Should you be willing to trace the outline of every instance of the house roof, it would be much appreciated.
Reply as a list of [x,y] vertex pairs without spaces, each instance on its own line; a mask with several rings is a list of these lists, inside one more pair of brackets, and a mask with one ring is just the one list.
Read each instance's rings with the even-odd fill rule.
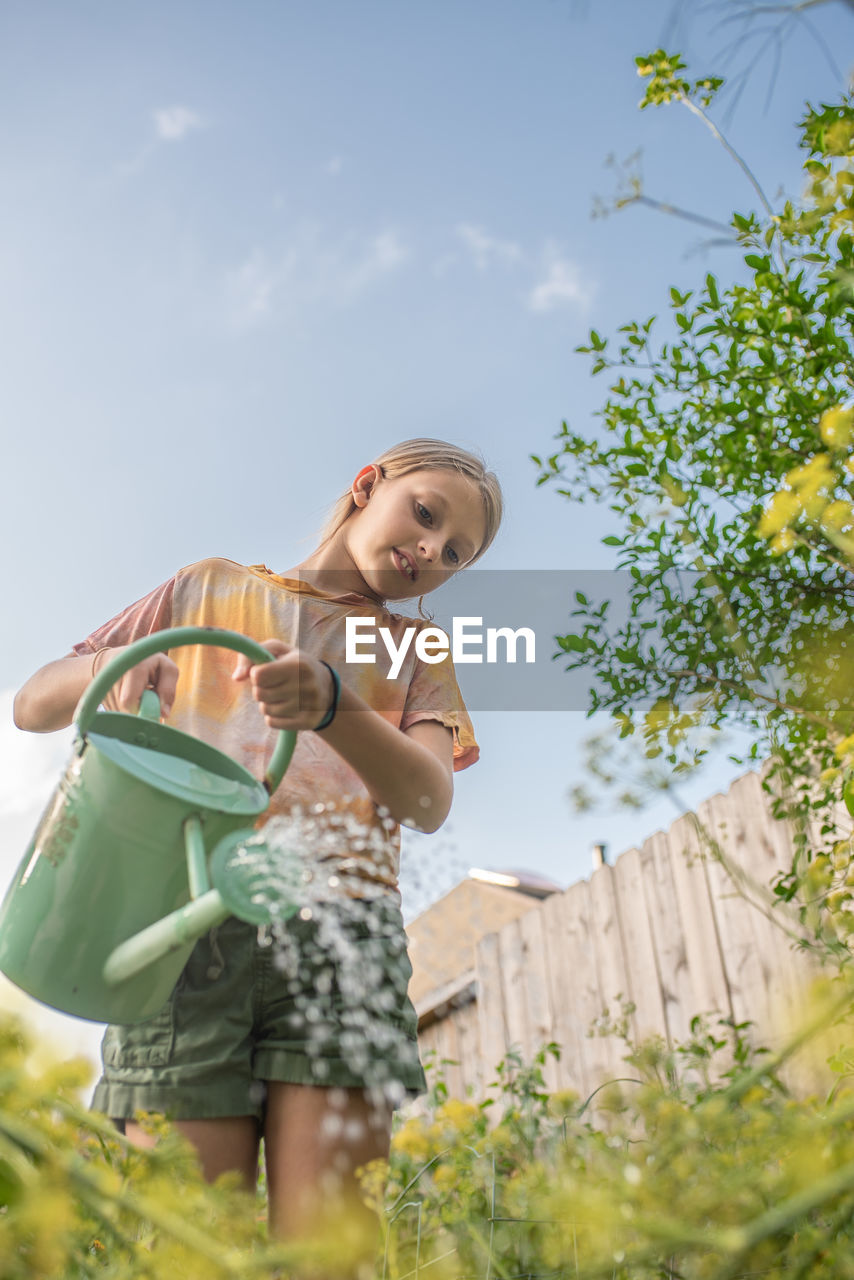
[[409,987],[409,994],[420,1017],[448,997],[448,993],[473,981],[476,946],[479,940],[536,906],[540,896],[519,889],[494,885],[470,877],[462,881],[407,925],[409,951],[413,972]]

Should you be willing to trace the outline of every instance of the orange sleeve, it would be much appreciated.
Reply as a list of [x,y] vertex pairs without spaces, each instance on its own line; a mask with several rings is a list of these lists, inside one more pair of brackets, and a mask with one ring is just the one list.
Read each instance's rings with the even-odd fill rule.
[[475,763],[480,754],[471,720],[458,685],[452,660],[449,653],[442,662],[434,664],[425,663],[419,659],[408,692],[400,725],[401,730],[405,732],[410,725],[422,720],[435,719],[453,730],[454,742],[454,771],[460,771]]

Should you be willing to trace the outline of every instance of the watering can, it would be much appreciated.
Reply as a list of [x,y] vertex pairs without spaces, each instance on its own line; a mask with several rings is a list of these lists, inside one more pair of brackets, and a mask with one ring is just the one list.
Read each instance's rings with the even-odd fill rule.
[[160,702],[154,690],[145,690],[138,715],[98,710],[105,696],[125,672],[150,655],[190,644],[221,646],[245,654],[258,664],[272,658],[260,645],[236,632],[199,627],[183,627],[154,633],[134,643],[104,667],[87,688],[76,709],[76,736],[72,758],[44,813],[0,910],[0,971],[37,1000],[64,1012],[93,1021],[131,1023],[151,1018],[166,1003],[197,939],[232,914],[258,925],[293,915],[300,877],[296,855],[278,856],[273,891],[261,834],[253,827],[287,768],[296,742],[293,731],[281,731],[263,782],[230,757],[191,735],[160,723]]

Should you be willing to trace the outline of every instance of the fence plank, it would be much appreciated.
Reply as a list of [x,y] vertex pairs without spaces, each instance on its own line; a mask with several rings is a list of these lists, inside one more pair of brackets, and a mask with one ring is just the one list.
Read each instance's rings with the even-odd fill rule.
[[466,1096],[470,1093],[476,1098],[483,1097],[488,1080],[484,1079],[485,1062],[481,1052],[478,1023],[478,1008],[476,1000],[471,1000],[455,1011],[460,1059],[460,1096]]
[[606,1004],[599,985],[597,961],[597,941],[594,925],[590,882],[582,881],[570,888],[564,896],[564,925],[563,940],[565,964],[564,979],[570,985],[570,997],[579,1020],[581,1033],[584,1038],[585,1083],[587,1094],[611,1075],[612,1052],[604,1038],[592,1033],[593,1024],[602,1017]]
[[[528,1020],[529,1057],[533,1056],[546,1044],[556,1039],[548,978],[548,962],[541,911],[532,910],[519,917],[519,926],[525,953],[525,967],[524,971]],[[559,1065],[551,1056],[547,1056],[543,1069],[544,1079],[549,1090],[553,1091],[559,1088]]]
[[671,1044],[686,1039],[690,1033],[691,1018],[697,1011],[693,1006],[693,994],[685,940],[679,915],[669,848],[666,836],[658,831],[643,844],[641,855],[646,909],[649,915],[658,963],[665,1016],[664,1034]]
[[652,934],[650,916],[645,906],[642,865],[640,850],[633,848],[622,854],[613,866],[626,956],[631,999],[635,1006],[634,1024],[637,1037],[641,1040],[655,1034],[666,1036],[666,1021],[656,952]]
[[718,844],[726,861],[711,856],[707,862],[707,869],[731,994],[733,1017],[739,1022],[752,1020],[762,1025],[768,1025],[769,1013],[768,993],[762,957],[763,936],[760,930],[758,913],[741,892],[738,881],[738,858],[733,855],[731,836],[733,817],[732,807],[725,797],[713,797],[699,807],[698,818]]
[[[737,891],[744,889],[750,902],[743,902],[739,913],[748,916],[756,952],[753,962],[755,991],[745,1002],[747,1018],[762,1026],[762,1038],[771,1043],[778,1042],[799,1018],[803,1006],[800,991],[809,973],[809,965],[794,955],[791,942],[781,926],[789,924],[797,930],[797,922],[781,907],[775,907],[770,885],[777,870],[781,869],[786,852],[785,844],[773,835],[773,828],[778,825],[772,818],[758,776],[748,775],[733,786],[729,796],[715,797],[700,808],[708,811],[727,863],[733,872],[727,876],[731,884],[735,876]],[[739,875],[744,877],[743,886],[738,883]]]
[[598,1005],[598,986],[595,990],[595,997],[579,998],[577,987],[577,972],[572,968],[577,956],[584,948],[571,940],[571,934],[580,928],[586,912],[587,884],[583,880],[562,894],[546,899],[537,913],[543,920],[550,1007],[552,1011],[553,1037],[562,1050],[558,1073],[558,1088],[573,1090],[583,1098],[592,1088],[587,1060],[589,1044],[586,1034],[590,1019],[586,1014],[591,1003]]
[[[635,1027],[633,1015],[626,1012],[632,995],[624,953],[623,942],[613,869],[606,863],[594,872],[590,881],[590,895],[593,949],[595,957],[602,1011],[606,1010],[613,1023],[618,1024],[626,1019],[629,1036],[634,1036]],[[599,1035],[601,1053],[607,1064],[603,1076],[621,1074],[626,1047],[624,1040],[616,1034]]]
[[530,1040],[526,994],[526,969],[527,958],[519,920],[513,920],[504,925],[497,933],[501,979],[503,986],[506,1034],[508,1047],[515,1047],[527,1058]]
[[705,1014],[717,1013],[725,1017],[732,1017],[731,996],[704,865],[703,851],[693,816],[684,814],[670,827],[667,834],[677,905],[682,923],[693,994],[694,1012]]
[[487,1081],[493,1080],[495,1069],[505,1056],[510,1043],[505,1019],[504,996],[498,934],[492,933],[480,938],[476,950],[477,1000],[479,1043]]

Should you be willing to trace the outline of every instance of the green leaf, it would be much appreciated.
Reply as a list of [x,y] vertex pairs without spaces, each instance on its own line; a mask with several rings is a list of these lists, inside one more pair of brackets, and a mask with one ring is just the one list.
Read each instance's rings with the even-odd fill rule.
[[770,269],[770,260],[768,256],[761,256],[754,254],[747,254],[744,259],[745,263],[754,270],[758,272],[768,272]]
[[557,641],[561,649],[566,652],[582,652],[586,651],[588,647],[587,643],[583,637],[574,634],[570,634],[562,637],[557,637]]

